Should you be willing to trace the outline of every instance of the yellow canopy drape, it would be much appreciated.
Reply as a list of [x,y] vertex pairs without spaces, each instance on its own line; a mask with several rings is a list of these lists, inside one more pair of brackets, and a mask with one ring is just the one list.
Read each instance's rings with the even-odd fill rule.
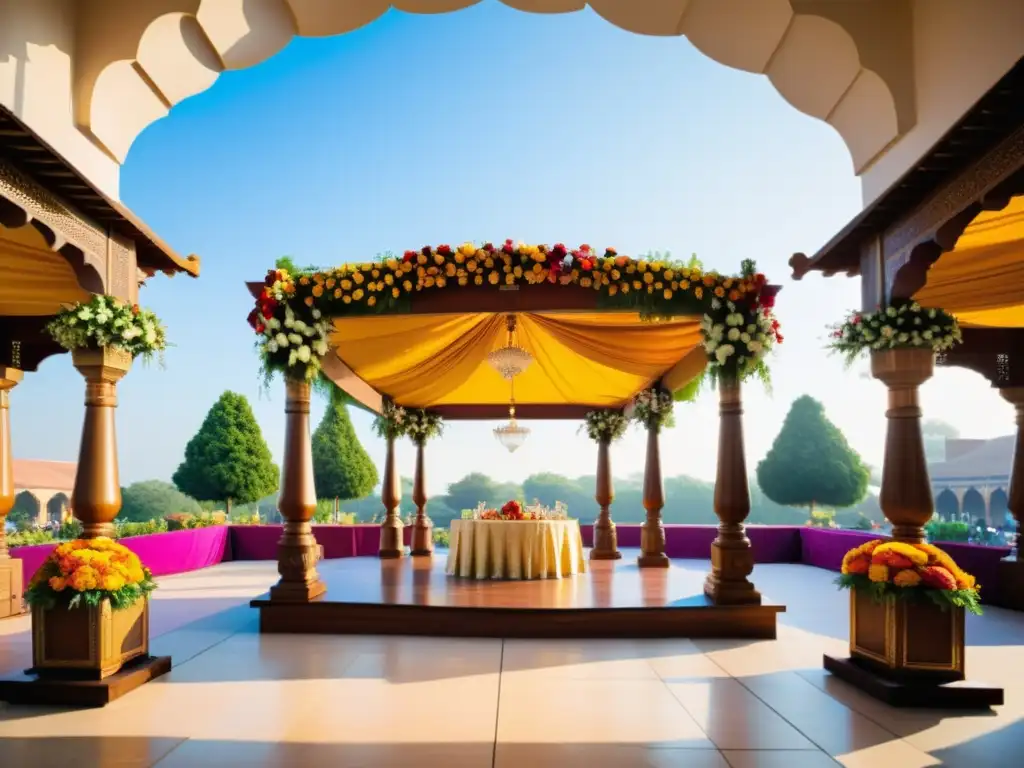
[[[518,403],[543,404],[579,404],[600,407],[620,406],[641,389],[658,379],[700,343],[699,320],[687,318],[655,323],[641,321],[637,313],[526,313],[517,315],[518,342],[531,354],[534,363],[515,380],[515,398]],[[337,354],[364,382],[409,408],[448,405],[508,404],[511,386],[488,365],[487,354],[506,343],[505,315],[498,314],[464,314],[460,315],[388,315],[335,319],[330,343]]]
[[72,267],[62,255],[49,250],[39,233],[30,227],[11,229],[0,227],[0,314],[7,316],[44,316],[53,315],[65,304],[88,300],[91,295],[80,286]]
[[923,305],[942,308],[954,314],[964,324],[994,327],[1024,327],[1024,197],[1015,197],[1003,211],[986,211],[978,215],[966,229],[953,250],[942,255],[928,272],[927,284],[913,297]]

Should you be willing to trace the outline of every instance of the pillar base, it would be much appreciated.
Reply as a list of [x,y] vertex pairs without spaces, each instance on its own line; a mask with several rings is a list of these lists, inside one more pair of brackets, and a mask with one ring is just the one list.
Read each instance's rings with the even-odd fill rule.
[[269,601],[279,603],[306,603],[315,601],[326,593],[326,585],[318,578],[312,582],[306,583],[280,582],[269,589]]
[[622,553],[617,549],[607,550],[609,549],[598,549],[595,547],[590,550],[589,559],[597,561],[600,560],[618,560],[622,558]]
[[645,553],[640,555],[637,559],[637,563],[640,568],[666,568],[670,567],[671,561],[664,553],[653,553],[649,554]]
[[609,521],[602,526],[600,519],[593,528],[593,544],[589,556],[590,560],[620,560],[622,556],[617,547],[617,534],[615,524]]
[[[0,619],[21,615],[25,613],[23,598],[23,562],[19,559],[6,557],[0,560]],[[0,518],[1,525],[4,519]]]
[[412,527],[411,550],[411,556],[432,556],[434,552],[433,535],[433,525],[428,521],[423,523],[415,522]]
[[705,579],[704,594],[716,605],[761,605],[762,597],[747,577],[752,573],[754,565],[753,551],[746,536],[737,541],[715,539],[711,546],[711,571]]
[[998,603],[1001,607],[1013,610],[1024,611],[1024,560],[1018,559],[1004,558],[997,564]]
[[380,533],[379,558],[384,559],[394,559],[404,557],[405,549],[403,538],[404,524],[397,518],[393,520],[385,520],[381,526]]
[[746,578],[741,581],[724,580],[713,572],[706,577],[704,585],[704,594],[714,605],[762,605],[762,596]]

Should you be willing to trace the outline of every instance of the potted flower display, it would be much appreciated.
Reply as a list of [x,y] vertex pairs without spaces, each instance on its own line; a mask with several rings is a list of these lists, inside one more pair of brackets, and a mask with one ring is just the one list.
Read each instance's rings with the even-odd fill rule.
[[959,680],[964,676],[964,611],[980,614],[979,589],[974,577],[960,569],[947,553],[930,544],[874,540],[853,549],[845,555],[837,582],[840,587],[851,590],[851,651],[854,657],[867,661],[896,676],[915,676]]
[[110,676],[131,660],[148,655],[148,596],[156,587],[151,572],[143,566],[137,555],[126,547],[109,538],[77,539],[59,544],[34,574],[25,596],[33,615],[33,671],[71,672],[98,679]]
[[141,357],[147,362],[155,355],[161,355],[167,346],[166,331],[156,315],[150,311],[109,296],[95,295],[87,302],[81,302],[62,308],[47,326],[48,333],[63,348],[71,352],[76,368],[85,365],[100,365],[127,372],[133,358]]

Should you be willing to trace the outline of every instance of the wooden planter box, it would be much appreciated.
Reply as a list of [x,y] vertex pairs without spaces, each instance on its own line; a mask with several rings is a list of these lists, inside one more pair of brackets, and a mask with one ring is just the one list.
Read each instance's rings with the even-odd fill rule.
[[962,608],[943,609],[930,603],[899,601],[892,597],[878,604],[867,593],[850,590],[850,655],[866,663],[891,679],[903,681],[932,681],[939,683],[964,680],[964,646],[965,614]]
[[132,659],[149,655],[149,620],[148,599],[141,599],[128,609],[114,611],[106,600],[98,607],[84,606],[69,610],[65,605],[47,609],[36,607],[32,608],[33,662],[33,673],[43,677],[79,677],[85,679],[99,680],[113,675]]

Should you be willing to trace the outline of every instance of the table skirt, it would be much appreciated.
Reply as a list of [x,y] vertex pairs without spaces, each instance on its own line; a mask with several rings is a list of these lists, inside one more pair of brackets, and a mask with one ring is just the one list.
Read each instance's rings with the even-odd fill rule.
[[446,570],[447,575],[465,578],[518,580],[557,579],[585,572],[586,564],[579,524],[577,520],[539,521],[509,521],[453,520],[450,527],[450,542]]

